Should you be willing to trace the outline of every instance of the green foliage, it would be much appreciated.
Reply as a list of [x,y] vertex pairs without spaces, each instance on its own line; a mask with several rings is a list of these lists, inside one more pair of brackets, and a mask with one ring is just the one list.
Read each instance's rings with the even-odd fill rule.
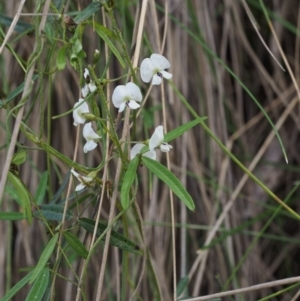
[[[142,255],[142,252],[138,246],[133,242],[127,239],[127,238],[116,231],[112,230],[110,240],[110,244],[118,248],[131,253],[139,255]],[[79,224],[87,231],[93,234],[95,226],[95,221],[91,219],[85,218],[80,218],[79,220]],[[98,223],[96,233],[97,237],[101,236],[107,229],[107,226],[101,223]],[[103,236],[102,240],[104,240],[106,236]]]
[[36,280],[40,275],[43,271],[51,255],[52,255],[58,239],[59,235],[57,232],[50,240],[47,245],[44,249],[36,266],[31,275],[29,283],[31,284],[36,281]]
[[42,300],[48,285],[50,272],[48,267],[44,267],[40,272],[38,276],[34,282],[31,289],[28,294],[25,300],[26,301],[30,301],[35,300],[39,301]]
[[41,205],[43,203],[45,195],[47,190],[48,184],[48,178],[49,174],[46,170],[42,175],[36,192],[35,194],[35,198],[34,198],[37,205]]
[[160,179],[172,190],[175,195],[177,195],[190,210],[194,211],[195,207],[195,205],[191,196],[190,195],[182,185],[180,181],[176,178],[174,174],[168,170],[168,169],[158,162],[143,156],[142,155],[141,159],[144,165],[154,174]]
[[65,68],[67,61],[67,53],[69,49],[69,47],[70,46],[66,45],[59,49],[57,56],[57,58],[56,62],[58,70],[63,70]]
[[95,22],[93,22],[93,26],[95,29],[97,33],[105,43],[110,49],[114,55],[115,55],[119,62],[122,67],[125,68],[125,63],[120,53],[111,41],[107,35],[107,30],[102,26],[101,26]]
[[[24,89],[25,83],[20,84],[15,90],[8,95],[5,102],[1,101],[0,102],[0,109],[2,108],[6,108],[7,105],[17,96],[21,93],[22,93]],[[33,75],[33,76],[32,80],[35,81],[38,77],[38,75]]]
[[85,259],[87,259],[88,253],[87,249],[85,247],[82,243],[76,236],[69,232],[66,231],[63,233],[65,238],[69,244],[77,254],[81,257]]
[[16,293],[21,290],[21,288],[25,286],[29,281],[32,275],[32,272],[31,272],[24,277],[12,287],[9,291],[4,297],[0,299],[0,301],[7,301],[11,299]]
[[[209,284],[217,290],[241,286],[240,279],[245,279],[241,267],[256,245],[263,240],[264,250],[277,258],[277,251],[295,250],[299,246],[295,229],[300,218],[297,212],[298,189],[274,185],[278,177],[293,182],[294,178],[285,174],[300,171],[297,166],[283,166],[279,152],[286,156],[282,141],[287,141],[289,153],[293,153],[298,142],[288,145],[298,134],[294,95],[287,75],[280,79],[280,74],[268,59],[249,29],[248,17],[255,23],[267,41],[275,42],[267,25],[276,19],[276,29],[298,77],[298,57],[292,57],[299,49],[297,23],[292,12],[285,21],[285,14],[292,11],[278,3],[274,9],[265,7],[262,1],[234,2],[226,19],[227,6],[219,2],[213,11],[201,6],[197,0],[182,2],[179,9],[175,6],[167,12],[158,4],[145,7],[143,1],[90,1],[85,8],[72,1],[64,8],[64,0],[52,1],[45,20],[44,1],[36,2],[32,15],[26,16],[26,23],[19,20],[0,60],[0,72],[3,82],[0,91],[0,107],[3,113],[1,128],[5,132],[1,148],[7,148],[9,158],[18,145],[22,145],[12,158],[5,189],[6,197],[0,199],[0,220],[7,228],[5,234],[7,243],[0,252],[6,252],[6,262],[0,266],[5,272],[7,293],[0,301],[10,300],[30,281],[31,287],[26,300],[62,300],[65,285],[69,280],[77,294],[76,299],[87,300],[104,286],[101,298],[127,300],[143,299],[146,291],[148,299],[163,300],[174,293],[174,299],[186,298],[192,291],[198,263],[207,255],[207,267],[227,277]],[[139,63],[153,52],[170,56],[172,79],[163,78],[161,87],[141,82]],[[23,243],[27,252],[36,247],[29,256],[40,254],[35,269],[11,288],[19,272],[14,256],[15,246],[15,230],[22,234]],[[120,112],[111,104],[115,87],[133,81],[141,91],[143,98],[135,112],[130,105],[135,93],[122,100],[126,110]],[[152,131],[160,124],[167,124],[172,130],[164,135],[164,142],[174,141],[172,151],[163,154],[158,145],[155,150],[159,161],[145,157]],[[295,257],[279,255],[282,262],[271,276],[292,276]],[[90,111],[79,116],[86,121],[76,128],[71,125],[77,108],[72,105],[82,97]],[[264,143],[272,140],[272,133],[265,133],[269,122],[281,145],[281,152],[273,145]],[[83,128],[90,120],[94,131],[103,137],[94,141],[91,133],[83,137]],[[136,142],[147,146],[131,161],[130,149]],[[263,150],[269,150],[277,161],[267,163],[274,171],[264,170],[268,156],[262,158]],[[183,202],[165,206],[169,190]],[[295,194],[289,203],[277,197],[290,189]],[[86,154],[81,144],[95,142],[96,150]],[[13,19],[0,13],[0,25],[10,26]],[[276,234],[265,233],[276,215]],[[268,195],[287,210],[277,216],[281,207],[270,205]],[[97,250],[98,242],[104,243],[109,234],[108,244],[118,248],[116,253],[107,245]],[[261,190],[249,186],[242,190],[249,176]],[[80,174],[77,179],[68,177],[72,168]],[[0,28],[0,45],[4,41],[6,29]],[[78,180],[87,186],[73,192]],[[289,30],[288,42],[281,31],[281,27]],[[291,133],[288,139],[281,140],[279,133]],[[28,231],[26,219],[37,228]],[[164,75],[155,69],[148,72],[157,76]],[[119,275],[114,275],[115,265],[121,266]],[[253,17],[244,7],[255,8]],[[161,293],[161,279],[168,284]],[[176,286],[178,271],[183,276]],[[93,178],[93,182],[83,181],[85,176]],[[97,287],[89,283],[97,277]],[[239,22],[245,22],[247,29],[240,27]],[[290,113],[292,117],[285,125],[285,119]],[[256,156],[248,168],[248,159]],[[197,196],[197,208],[191,196]],[[225,30],[219,26],[225,19]],[[6,56],[12,66],[6,67]],[[186,179],[181,182],[175,173]],[[82,231],[89,239],[82,240]],[[273,118],[280,120],[274,127]],[[26,11],[32,8],[26,1]],[[207,14],[205,21],[198,17]],[[90,239],[95,231],[95,242]],[[182,21],[188,15],[188,24]],[[274,186],[269,189],[264,182]],[[252,69],[259,70],[259,77]],[[186,214],[186,207],[193,212]],[[157,278],[157,270],[163,273]],[[156,177],[162,181],[158,186]]]
[[24,149],[19,149],[13,156],[12,160],[12,164],[20,165],[24,163],[26,159],[26,150]]
[[125,174],[123,178],[123,181],[121,191],[121,195],[120,195],[122,207],[126,210],[129,206],[130,204],[130,189],[133,183],[135,178],[136,178],[136,174],[139,163],[139,158],[138,156],[131,160],[130,162],[127,169]]
[[[62,205],[58,205],[46,204],[48,205],[43,205],[39,206],[39,210],[34,212],[34,216],[43,220],[45,219],[47,221],[61,221],[63,216],[64,208]],[[73,215],[71,210],[67,209],[66,212],[66,220],[73,218]]]
[[28,190],[26,186],[23,182],[18,176],[11,172],[9,172],[8,175],[8,180],[10,184],[11,184],[15,191],[19,201],[24,211],[24,216],[28,221],[30,225],[32,221],[31,200],[33,200],[33,198]]

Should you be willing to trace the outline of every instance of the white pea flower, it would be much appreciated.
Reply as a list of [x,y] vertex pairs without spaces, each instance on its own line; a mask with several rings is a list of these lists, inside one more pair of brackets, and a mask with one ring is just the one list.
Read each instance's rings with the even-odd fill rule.
[[[130,152],[130,160],[131,160],[137,156],[141,151],[145,145],[141,143],[138,143],[134,145]],[[156,152],[155,150],[151,150],[144,153],[141,155],[147,157],[153,160],[156,160]]]
[[125,85],[120,85],[115,88],[113,93],[112,96],[112,101],[115,107],[119,108],[119,112],[122,112],[125,108],[126,104],[129,108],[133,109],[137,109],[141,106],[137,103],[142,101],[142,96],[141,92],[139,88],[136,84],[130,82]]
[[88,95],[90,91],[88,85],[86,84],[82,87],[81,91],[83,99],[84,98]]
[[75,189],[76,192],[80,191],[86,187],[86,186],[90,186],[90,185],[93,180],[93,178],[83,176],[74,171],[74,169],[71,169],[71,173],[80,181],[80,184],[77,185]]
[[89,71],[87,68],[85,68],[84,73],[84,78],[89,81],[90,80],[90,76]]
[[90,79],[89,70],[86,68],[85,67],[84,76],[86,83],[82,89],[81,88],[82,96],[85,98],[91,91],[91,93],[97,90],[97,87],[94,82]]
[[163,126],[158,126],[155,130],[149,141],[149,147],[150,151],[152,151],[157,147],[159,146],[161,151],[164,152],[169,152],[173,147],[170,145],[164,142],[163,143],[164,137]]
[[170,68],[170,62],[163,56],[159,54],[152,54],[150,58],[147,58],[142,61],[140,68],[140,73],[141,77],[144,82],[148,83],[152,80],[152,85],[157,85],[161,84],[162,80],[162,76],[163,77],[167,79],[171,79],[172,78],[172,74],[163,70]]
[[97,143],[94,141],[99,139],[101,138],[97,133],[96,134],[92,128],[92,124],[90,121],[89,123],[85,124],[83,128],[83,135],[87,142],[85,144],[83,149],[84,153],[86,153],[96,148],[97,147]]
[[75,103],[73,113],[74,122],[74,126],[76,126],[79,124],[84,124],[86,120],[86,118],[81,114],[85,113],[89,113],[89,109],[88,104],[83,100],[85,99],[80,98],[78,102]]

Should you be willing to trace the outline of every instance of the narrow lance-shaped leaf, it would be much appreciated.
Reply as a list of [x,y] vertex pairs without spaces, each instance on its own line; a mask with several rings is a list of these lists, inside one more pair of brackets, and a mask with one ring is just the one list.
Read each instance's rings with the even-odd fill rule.
[[186,123],[179,127],[165,134],[164,139],[165,142],[169,142],[180,136],[193,127],[198,124],[202,122],[208,118],[206,117],[201,117]]
[[26,301],[30,301],[35,300],[33,301],[38,301],[42,300],[43,297],[47,288],[49,280],[49,268],[45,267],[47,268],[42,269],[40,273],[34,283],[25,300]]
[[43,202],[46,193],[47,187],[48,177],[48,173],[46,170],[42,175],[40,180],[38,186],[37,190],[35,194],[35,201],[37,205],[41,205]]
[[58,239],[59,234],[57,232],[51,239],[43,251],[40,257],[39,261],[36,266],[30,279],[30,284],[34,282],[41,272],[46,265],[49,259],[52,254],[55,247],[56,243]]
[[121,199],[121,203],[123,208],[126,209],[129,207],[129,202],[130,200],[129,195],[130,189],[133,183],[136,176],[136,173],[139,162],[139,156],[137,156],[132,160],[131,160],[129,164],[125,174],[123,178],[123,181],[121,189],[121,195],[120,193]]
[[193,201],[190,195],[182,185],[181,183],[176,176],[172,173],[164,166],[158,162],[154,160],[148,158],[144,156],[142,156],[142,161],[147,168],[160,179],[165,183],[167,184],[169,188],[173,191],[173,193],[179,197],[190,210],[194,210],[195,206]]
[[[5,105],[15,98],[18,95],[22,92],[23,92],[25,84],[24,81],[22,84],[18,86],[15,90],[8,95],[6,100]],[[33,81],[35,81],[38,77],[40,75],[33,75],[32,80]]]
[[76,236],[69,232],[65,232],[63,233],[65,238],[69,244],[74,250],[78,255],[85,259],[86,259],[88,255],[88,251],[87,250],[83,244]]
[[[34,30],[34,26],[28,23],[22,21],[18,21],[17,24],[14,25],[13,30],[17,32],[22,33],[26,31],[32,31]],[[3,14],[0,14],[0,24],[5,26],[10,27],[13,20],[12,18],[7,16]]]
[[[56,205],[46,204],[48,205],[43,205],[39,206],[39,210],[34,212],[34,216],[41,219],[45,219],[48,221],[61,221],[63,216],[64,208],[62,205]],[[66,216],[66,220],[73,218],[73,215],[71,210],[67,209]]]
[[[111,232],[110,243],[111,245],[115,246],[120,249],[136,254],[140,255],[143,253],[142,252],[138,246],[133,242],[127,239],[127,238],[116,231],[112,230]],[[86,230],[91,233],[95,232],[94,231],[95,225],[95,221],[90,219],[84,218],[80,218],[79,220],[79,224]],[[98,223],[96,235],[98,238],[107,228],[107,226],[100,223]],[[103,238],[102,240],[105,240],[105,234]]]
[[24,184],[21,179],[11,172],[9,172],[8,175],[8,179],[14,188],[16,193],[18,196],[20,202],[21,202],[23,210],[24,210],[24,215],[28,220],[28,221],[31,225],[32,219],[31,204],[30,200],[33,199],[30,193],[27,188]]
[[178,298],[187,290],[189,282],[189,278],[190,277],[186,276],[182,278],[181,278],[177,286],[176,293],[177,298]]
[[31,272],[24,277],[12,287],[9,291],[4,297],[0,299],[0,301],[8,301],[24,286],[28,283],[32,275],[32,272]]
[[101,8],[102,4],[98,2],[92,2],[83,10],[74,18],[74,22],[77,23],[77,24],[86,20],[94,14]]
[[98,26],[98,24],[95,24],[95,29],[97,33],[104,41],[113,53],[117,58],[122,67],[125,68],[125,63],[121,55],[117,49],[108,37],[104,32],[101,27]]
[[25,219],[24,214],[19,212],[0,212],[0,220],[9,220],[13,221],[17,220],[21,220]]

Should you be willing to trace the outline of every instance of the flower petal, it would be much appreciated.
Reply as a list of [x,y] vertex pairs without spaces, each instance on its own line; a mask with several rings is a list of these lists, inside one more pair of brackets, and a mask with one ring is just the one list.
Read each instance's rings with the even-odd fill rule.
[[[115,107],[118,108],[119,108],[122,103],[126,101],[126,89],[124,85],[118,85],[114,90],[112,96],[112,101]],[[124,108],[123,109],[124,111]]]
[[74,122],[74,126],[76,126],[79,124],[84,124],[86,120],[87,119],[83,116],[81,115],[84,113],[89,113],[89,108],[87,104],[84,100],[85,99],[80,98],[78,102],[76,104],[75,102],[73,113]]
[[78,179],[79,175],[74,169],[71,169],[71,173]]
[[88,85],[84,85],[84,86],[81,90],[81,92],[84,99],[87,95],[88,95],[90,91]]
[[164,71],[162,71],[160,72],[165,79],[171,79],[172,78],[172,74],[168,72]]
[[89,74],[89,70],[86,68],[85,67],[84,74],[84,78],[87,79],[90,75]]
[[160,85],[162,81],[162,79],[159,75],[155,74],[153,77],[152,81],[152,85]]
[[159,54],[154,54],[156,53],[152,54],[150,58],[151,62],[155,69],[159,69],[161,71],[165,69],[171,68],[170,67],[170,62],[163,56]]
[[141,149],[144,147],[145,147],[145,145],[140,143],[136,143],[138,144],[135,144],[132,148],[130,152],[130,160],[131,160],[136,157],[136,155],[140,154]]
[[119,113],[123,112],[126,106],[126,104],[124,101],[120,106],[118,111]]
[[156,151],[154,150],[150,151],[149,151],[143,154],[142,156],[148,157],[149,158],[153,160],[156,160]]
[[126,95],[128,99],[129,100],[133,100],[139,102],[143,101],[142,100],[142,95],[140,89],[137,85],[132,82],[130,82],[126,84]]
[[89,89],[91,93],[97,90],[97,87],[94,82],[90,82],[88,85]]
[[140,107],[140,106],[136,101],[132,100],[131,100],[127,102],[128,107],[131,109],[136,109]]
[[84,153],[86,153],[96,148],[97,147],[97,143],[96,143],[92,140],[90,140],[86,142],[83,149]]
[[86,187],[87,186],[82,183],[81,183],[77,185],[75,189],[76,192],[80,191]]
[[169,152],[173,147],[170,145],[166,143],[161,143],[160,148],[161,151],[164,152]]
[[140,75],[143,81],[143,82],[148,83],[152,80],[151,79],[155,72],[154,69],[155,69],[149,58],[147,58],[143,60],[140,67]]
[[83,134],[84,138],[88,141],[101,138],[102,137],[97,134],[97,132],[96,134],[92,128],[92,123],[90,122],[86,124],[85,124],[83,128]]
[[149,141],[149,147],[150,151],[152,151],[163,142],[164,136],[163,130],[163,126],[158,126],[155,130]]

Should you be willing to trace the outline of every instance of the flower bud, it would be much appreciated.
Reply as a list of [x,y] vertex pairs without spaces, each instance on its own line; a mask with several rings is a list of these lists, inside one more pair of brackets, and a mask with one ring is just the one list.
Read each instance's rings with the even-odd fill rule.
[[94,114],[90,113],[82,113],[82,115],[86,120],[87,121],[96,121],[97,119],[97,118]]
[[100,51],[97,49],[95,49],[95,53],[94,51],[92,62],[94,65],[99,61],[100,57]]

